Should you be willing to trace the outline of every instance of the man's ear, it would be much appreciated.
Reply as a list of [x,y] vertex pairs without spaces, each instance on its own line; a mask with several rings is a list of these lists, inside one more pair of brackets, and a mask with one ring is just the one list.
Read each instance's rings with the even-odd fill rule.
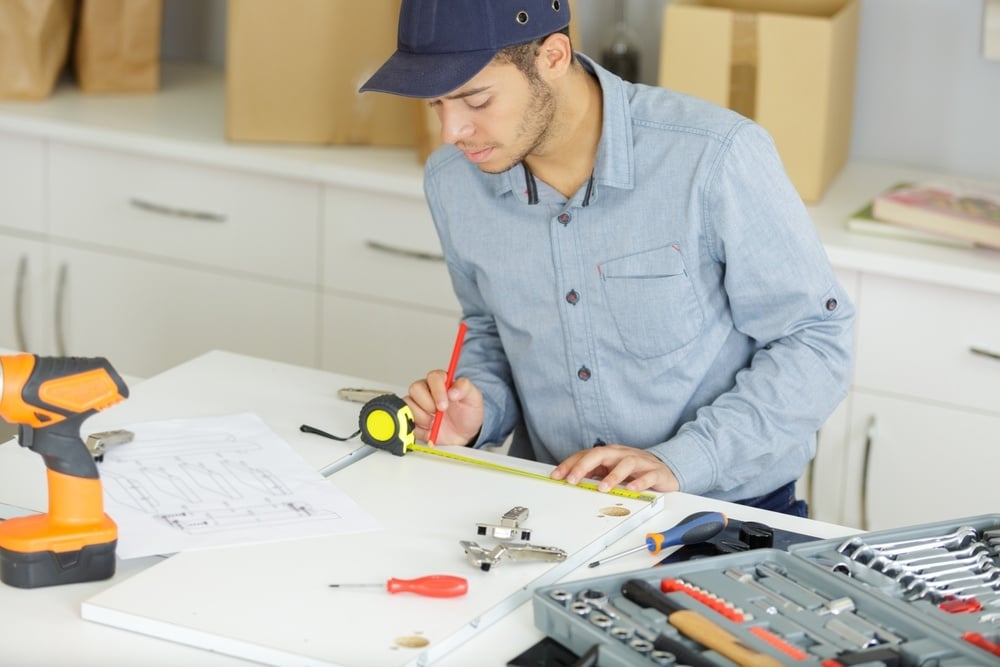
[[573,52],[569,37],[561,33],[553,33],[546,38],[540,47],[537,62],[540,74],[544,80],[552,81],[565,75],[573,61]]

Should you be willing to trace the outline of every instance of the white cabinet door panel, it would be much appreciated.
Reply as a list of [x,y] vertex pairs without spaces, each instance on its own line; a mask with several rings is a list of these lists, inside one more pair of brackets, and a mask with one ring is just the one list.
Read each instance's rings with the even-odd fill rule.
[[81,250],[53,248],[51,259],[54,272],[65,271],[65,285],[62,297],[62,319],[67,352],[77,356],[107,356],[120,372],[146,378],[215,348],[308,366],[318,364],[318,292],[313,290]]
[[325,370],[368,378],[394,386],[405,387],[431,370],[447,368],[460,317],[426,312],[401,306],[389,305],[327,293],[323,302],[323,331],[321,367]]
[[45,229],[43,192],[44,176],[44,148],[41,140],[23,137],[0,132],[0,227],[39,232]]
[[[853,452],[850,464],[856,472],[848,483],[848,495],[867,501],[856,509],[867,513],[868,525],[863,527],[860,520],[849,524],[875,530],[994,512],[1000,507],[1000,485],[996,476],[1000,468],[1000,418],[986,414],[962,411],[939,405],[921,403],[859,391],[853,395],[851,445]],[[863,476],[866,442],[868,449],[867,479]]]

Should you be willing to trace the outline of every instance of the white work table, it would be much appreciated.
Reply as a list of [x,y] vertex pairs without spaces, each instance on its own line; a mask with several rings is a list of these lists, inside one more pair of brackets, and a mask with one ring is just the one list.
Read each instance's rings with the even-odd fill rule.
[[[381,530],[225,549],[185,552],[171,557],[119,561],[118,573],[108,581],[35,589],[0,588],[0,635],[5,665],[133,665],[139,655],[144,665],[246,665],[249,661],[181,644],[179,640],[276,664],[400,665],[404,664],[501,665],[545,636],[533,624],[530,594],[539,585],[645,568],[657,560],[642,552],[594,569],[585,567],[591,560],[640,543],[645,532],[664,529],[694,511],[717,508],[735,519],[761,521],[780,528],[827,538],[847,534],[850,529],[681,494],[666,494],[654,504],[581,490],[416,454],[400,458],[383,452],[351,457],[359,442],[340,443],[298,431],[303,422],[345,436],[353,430],[360,406],[336,399],[339,386],[367,384],[361,379],[215,351],[136,385],[127,401],[87,420],[85,432],[149,420],[254,412],[317,469],[348,462],[329,479],[378,519]],[[571,553],[565,562],[506,562],[484,573],[468,563],[457,540],[488,541],[475,535],[475,523],[495,521],[514,505],[528,506],[533,543],[555,545]],[[0,502],[33,509],[45,507],[45,485],[41,458],[11,442],[0,446]],[[389,576],[410,577],[433,572],[457,574],[469,578],[471,592],[462,598],[439,600],[371,591],[332,591],[326,583],[383,580]],[[116,627],[81,619],[83,603],[114,621]],[[398,641],[415,637],[430,642],[426,647],[406,648]],[[613,517],[600,511],[611,506],[629,509],[626,517]],[[40,642],[39,635],[59,639]]]

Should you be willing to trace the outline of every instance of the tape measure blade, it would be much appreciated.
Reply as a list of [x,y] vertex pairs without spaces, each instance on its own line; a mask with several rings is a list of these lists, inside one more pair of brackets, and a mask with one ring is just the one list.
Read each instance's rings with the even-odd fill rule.
[[599,489],[597,484],[586,482],[581,482],[575,485],[570,484],[564,480],[557,480],[543,474],[524,470],[448,451],[443,451],[432,446],[412,444],[407,447],[407,451],[415,451],[491,469],[502,472],[506,472],[553,483],[561,484],[599,493],[606,493],[622,497],[650,502],[654,502],[657,496],[646,493],[632,491],[619,487],[614,487],[607,492],[603,492]]

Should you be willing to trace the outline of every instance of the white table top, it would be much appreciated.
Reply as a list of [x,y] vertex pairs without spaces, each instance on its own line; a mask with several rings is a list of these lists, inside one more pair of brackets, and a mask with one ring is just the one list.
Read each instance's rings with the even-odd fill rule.
[[[665,495],[655,506],[413,454],[400,458],[378,451],[336,472],[330,479],[377,517],[384,531],[224,550],[189,552],[164,560],[153,558],[119,562],[119,571],[110,581],[28,590],[0,586],[0,641],[9,664],[132,665],[140,654],[145,665],[246,665],[243,660],[81,619],[81,604],[112,611],[122,625],[140,619],[135,629],[283,664],[336,664],[401,664],[430,660],[442,665],[500,665],[544,636],[533,624],[529,594],[538,585],[638,569],[653,564],[643,552],[602,566],[599,573],[585,563],[641,542],[645,531],[665,528],[694,511],[717,508],[738,519],[763,521],[773,526],[824,537],[848,534],[849,529],[682,494]],[[253,411],[318,469],[349,456],[357,443],[339,443],[299,432],[303,421],[336,433],[355,424],[359,407],[334,397],[339,386],[366,384],[363,380],[215,351],[137,385],[129,400],[87,420],[86,432],[139,421]],[[505,563],[484,574],[466,563],[457,539],[477,540],[472,527],[519,504],[529,506],[534,543],[564,547],[572,556],[563,563]],[[433,570],[459,574],[470,580],[470,594],[461,599],[441,600],[350,592],[352,605],[331,605],[326,579],[378,581],[391,576],[418,576]],[[45,504],[41,457],[10,443],[0,446],[0,502],[41,509]],[[402,649],[395,642],[399,637],[418,632],[432,643],[425,649]],[[602,516],[600,509],[621,503],[633,510],[627,520]],[[358,641],[329,643],[339,620]],[[309,642],[327,647],[313,663],[301,659]],[[38,633],[45,628],[59,641],[38,642]],[[202,616],[186,625],[193,609]]]

